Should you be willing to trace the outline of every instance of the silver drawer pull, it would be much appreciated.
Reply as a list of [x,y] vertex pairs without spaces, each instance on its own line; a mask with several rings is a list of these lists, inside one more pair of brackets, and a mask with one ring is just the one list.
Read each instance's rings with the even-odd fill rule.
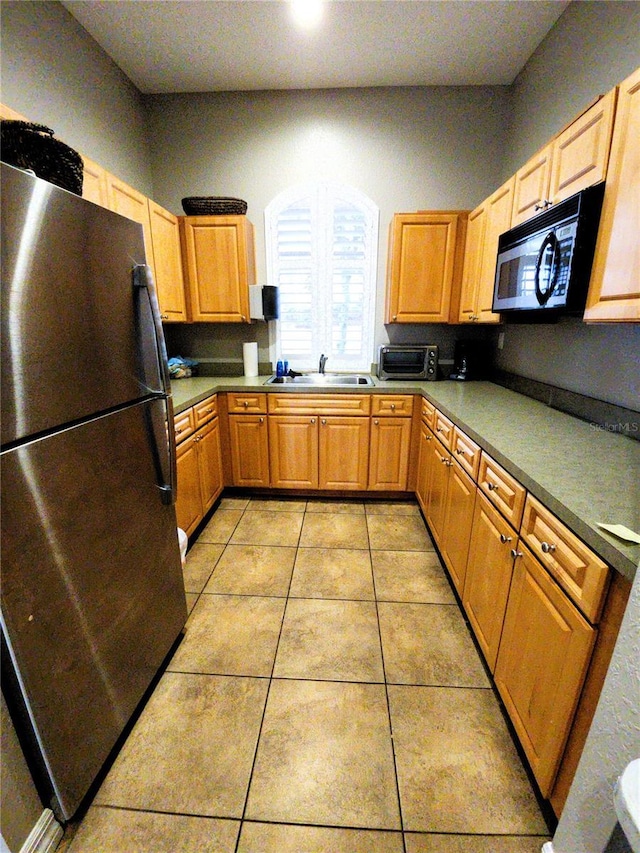
[[515,559],[523,556],[523,553],[515,549],[511,549],[510,554],[511,552],[511,556]]
[[464,449],[457,449],[456,452],[459,455],[465,455],[465,453]]
[[541,544],[541,548],[544,554],[545,553],[546,554],[555,552],[556,548],[556,545],[551,543],[551,544],[544,541]]
[[503,534],[500,534],[500,540],[502,544],[505,544],[512,541],[512,537],[511,536],[507,536]]
[[490,481],[487,485],[488,490],[491,491],[497,491],[499,487],[498,484],[495,484],[491,482]]

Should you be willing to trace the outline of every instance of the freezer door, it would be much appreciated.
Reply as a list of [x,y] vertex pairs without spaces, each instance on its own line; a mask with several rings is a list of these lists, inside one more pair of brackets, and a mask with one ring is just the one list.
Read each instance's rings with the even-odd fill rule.
[[164,390],[157,362],[159,348],[149,292],[134,281],[135,266],[146,262],[142,226],[40,179],[2,163],[2,228],[1,243],[2,307],[1,328],[2,446],[13,443]]
[[1,459],[3,564],[2,623],[11,659],[63,818],[71,818],[187,620],[174,506],[163,503],[161,487],[164,475],[156,448],[158,431],[165,432],[164,400],[138,404],[3,453]]

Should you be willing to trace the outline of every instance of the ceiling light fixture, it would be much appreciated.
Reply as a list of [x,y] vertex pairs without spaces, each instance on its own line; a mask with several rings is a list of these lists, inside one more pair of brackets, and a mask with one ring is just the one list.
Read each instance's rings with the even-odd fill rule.
[[322,0],[291,0],[291,8],[294,19],[298,25],[304,28],[310,28],[316,26],[319,22],[322,16]]

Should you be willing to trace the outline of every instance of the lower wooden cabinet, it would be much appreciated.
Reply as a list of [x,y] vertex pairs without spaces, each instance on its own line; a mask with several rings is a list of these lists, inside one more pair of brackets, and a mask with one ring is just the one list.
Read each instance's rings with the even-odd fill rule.
[[215,417],[183,441],[177,445],[177,472],[178,488],[176,504],[177,525],[189,535],[192,533],[220,494],[223,487],[220,442],[219,419]]
[[363,490],[367,488],[367,478],[369,463],[369,417],[355,417],[304,415],[285,416],[269,416],[269,435],[271,486],[277,488],[342,490]]
[[463,592],[467,568],[467,563],[477,489],[475,483],[455,460],[448,468],[448,479],[444,515],[443,531],[441,541],[441,553],[459,594]]
[[512,577],[514,559],[511,553],[517,541],[517,535],[496,509],[482,494],[477,494],[462,599],[466,613],[490,670],[494,671],[499,647]]
[[426,516],[428,497],[431,483],[431,479],[435,457],[430,451],[435,438],[427,420],[423,417],[420,426],[420,430],[418,454],[418,467],[416,479],[416,496],[423,512]]
[[267,416],[258,414],[236,415],[231,413],[228,418],[231,452],[232,485],[247,487],[266,487],[270,486],[269,465],[269,444],[267,424]]
[[564,749],[589,663],[596,632],[523,544],[519,544],[502,636],[495,671],[495,682],[526,754],[543,796],[549,796]]
[[372,419],[371,430],[371,446],[369,458],[369,468],[368,489],[376,491],[405,491],[407,487],[408,468],[412,421],[410,417],[381,417]]
[[318,417],[303,415],[285,416],[269,416],[269,453],[271,476],[271,486],[275,488],[318,489]]
[[426,509],[426,518],[436,543],[441,547],[443,539],[448,479],[448,469],[452,462],[450,454],[439,441],[435,440],[430,444],[428,453],[431,457],[427,463],[430,469],[429,486]]
[[[370,422],[369,418],[355,417],[334,417],[328,416],[319,418],[319,457],[318,484],[320,489],[351,490],[365,490],[367,486],[369,466],[369,452]],[[405,473],[409,454],[405,452]]]

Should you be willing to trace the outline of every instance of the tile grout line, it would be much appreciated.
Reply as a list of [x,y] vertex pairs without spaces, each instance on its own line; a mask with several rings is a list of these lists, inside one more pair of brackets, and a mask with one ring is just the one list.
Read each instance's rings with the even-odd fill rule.
[[295,547],[295,553],[285,601],[285,605],[283,610],[278,638],[276,645],[262,714],[259,728],[250,772],[248,780],[242,813],[240,820],[236,842],[233,853],[237,853],[239,848],[243,825],[246,819],[246,812],[257,759],[258,752],[272,684],[274,679],[274,673],[279,646],[284,626],[291,586],[295,569],[295,565],[304,523],[304,518],[307,504],[305,502],[305,508],[303,512],[303,518],[298,537],[298,541]]
[[[375,576],[371,548],[369,548],[369,561],[371,569],[371,575],[373,587],[380,650],[383,672],[385,695],[387,710],[387,716],[391,745],[398,811],[400,822],[400,828],[403,853],[407,853],[403,812],[399,784],[396,751],[392,721],[391,716],[389,694],[381,629]],[[368,517],[365,503],[365,515],[367,526],[367,535],[369,540]]]

